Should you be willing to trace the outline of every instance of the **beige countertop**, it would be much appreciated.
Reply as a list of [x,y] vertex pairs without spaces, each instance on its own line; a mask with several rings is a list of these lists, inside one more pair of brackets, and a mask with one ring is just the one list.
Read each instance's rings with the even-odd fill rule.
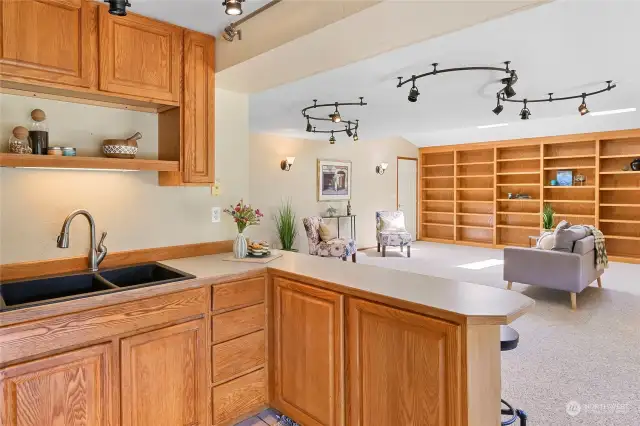
[[268,268],[273,271],[293,274],[360,292],[365,292],[467,317],[469,323],[507,324],[533,307],[535,301],[517,292],[492,287],[374,266],[341,261],[295,253],[284,252],[282,257],[265,264],[223,261],[231,254],[226,254],[179,259],[160,262],[193,275],[201,279],[209,279]]

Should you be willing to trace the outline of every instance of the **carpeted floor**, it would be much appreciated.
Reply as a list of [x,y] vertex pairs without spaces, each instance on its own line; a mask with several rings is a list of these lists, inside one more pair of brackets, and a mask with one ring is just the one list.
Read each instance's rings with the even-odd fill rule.
[[[589,287],[578,296],[578,311],[570,311],[570,299],[568,293],[514,283],[514,289],[536,300],[535,310],[512,323],[520,334],[520,343],[517,349],[503,353],[503,397],[529,414],[529,425],[538,426],[607,425],[640,425],[640,265],[611,263],[603,278],[604,289]],[[374,249],[358,253],[358,262],[498,287],[505,287],[501,265],[478,270],[462,269],[459,265],[493,259],[502,259],[502,250],[419,242],[412,247],[412,258],[407,259],[396,250],[389,250],[385,259]],[[567,409],[569,402],[578,402]]]

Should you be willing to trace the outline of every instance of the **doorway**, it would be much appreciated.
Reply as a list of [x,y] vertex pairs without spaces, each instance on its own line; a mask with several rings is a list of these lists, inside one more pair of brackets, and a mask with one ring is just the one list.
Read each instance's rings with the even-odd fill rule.
[[397,209],[403,212],[405,217],[405,224],[407,231],[411,233],[414,240],[418,238],[417,232],[418,228],[417,224],[418,214],[417,202],[418,198],[418,175],[417,171],[418,167],[418,159],[409,157],[397,157]]

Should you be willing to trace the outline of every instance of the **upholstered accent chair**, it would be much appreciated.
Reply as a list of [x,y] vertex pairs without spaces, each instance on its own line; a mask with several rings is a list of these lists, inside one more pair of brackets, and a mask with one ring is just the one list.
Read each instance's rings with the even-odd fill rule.
[[309,254],[317,256],[326,257],[340,258],[346,261],[348,256],[352,256],[352,260],[355,264],[357,250],[355,241],[349,238],[334,238],[328,241],[323,241],[320,236],[320,225],[324,223],[321,217],[314,216],[303,218],[303,222],[308,239],[309,250]]
[[386,258],[386,246],[400,246],[401,253],[407,246],[407,257],[410,257],[410,251],[412,240],[412,234],[406,231],[404,219],[404,215],[402,211],[378,211],[376,214],[376,229],[377,249],[379,253],[382,249],[382,256]]

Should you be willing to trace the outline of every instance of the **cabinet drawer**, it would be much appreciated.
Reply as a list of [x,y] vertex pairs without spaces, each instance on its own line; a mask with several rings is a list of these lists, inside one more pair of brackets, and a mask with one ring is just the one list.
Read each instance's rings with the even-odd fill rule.
[[241,336],[264,329],[265,323],[265,306],[263,302],[261,304],[248,307],[216,315],[212,317],[212,340],[214,344],[226,341],[236,337]]
[[213,346],[212,357],[212,371],[214,383],[231,378],[248,370],[264,364],[265,360],[265,335],[264,331],[260,331],[230,341],[218,344]]
[[214,425],[223,424],[252,412],[266,404],[266,381],[264,368],[221,385],[214,387],[212,393],[212,401],[213,421]]
[[265,289],[266,285],[264,276],[251,279],[215,285],[212,292],[212,309],[215,311],[225,310],[230,308],[256,304],[263,302],[265,298]]

